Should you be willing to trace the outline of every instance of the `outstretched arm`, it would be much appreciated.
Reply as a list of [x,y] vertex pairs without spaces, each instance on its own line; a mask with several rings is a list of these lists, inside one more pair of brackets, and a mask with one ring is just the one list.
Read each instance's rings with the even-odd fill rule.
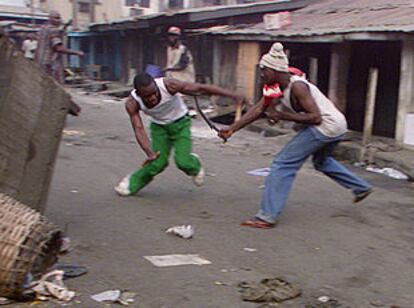
[[58,44],[53,47],[54,51],[57,52],[70,55],[75,55],[81,57],[85,54],[81,51],[78,51],[66,48],[63,44]]
[[125,105],[127,113],[129,114],[132,126],[138,143],[147,156],[147,158],[144,163],[144,165],[158,158],[160,153],[158,152],[155,153],[152,149],[150,141],[146,132],[139,112],[140,110],[136,102],[132,97],[128,97]]
[[260,101],[251,108],[242,116],[240,120],[234,123],[228,127],[220,130],[219,135],[221,138],[226,139],[230,138],[234,133],[248,125],[256,120],[265,112],[266,108],[263,104],[265,98],[261,98]]
[[174,79],[166,79],[165,84],[169,92],[172,94],[180,93],[188,95],[202,95],[200,94],[209,95],[216,95],[221,96],[228,97],[238,102],[243,100],[243,97],[239,95],[232,91],[230,91],[215,85],[211,85],[196,83],[192,83],[184,82]]

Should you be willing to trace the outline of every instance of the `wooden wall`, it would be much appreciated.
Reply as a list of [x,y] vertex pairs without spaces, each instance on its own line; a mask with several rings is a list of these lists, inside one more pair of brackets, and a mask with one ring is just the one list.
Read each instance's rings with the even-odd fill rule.
[[[214,42],[213,57],[213,83],[227,89],[236,90],[237,84],[237,71],[238,49],[238,42],[232,41],[217,40]],[[221,98],[216,101],[220,103],[227,100]]]

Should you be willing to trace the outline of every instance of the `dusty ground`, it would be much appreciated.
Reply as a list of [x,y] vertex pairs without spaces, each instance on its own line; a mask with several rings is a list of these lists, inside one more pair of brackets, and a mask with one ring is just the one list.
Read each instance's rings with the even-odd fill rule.
[[[288,205],[277,228],[270,230],[257,230],[239,227],[240,221],[254,214],[258,208],[264,178],[246,175],[247,170],[269,166],[273,155],[286,142],[286,137],[266,138],[244,130],[224,145],[207,130],[205,124],[199,120],[194,120],[194,151],[201,156],[208,174],[205,187],[195,188],[190,179],[176,169],[172,159],[170,167],[137,196],[125,198],[118,197],[111,188],[125,175],[136,168],[145,158],[137,146],[126,114],[121,103],[92,96],[74,95],[84,110],[80,118],[68,118],[66,129],[84,132],[84,136],[65,136],[62,142],[53,180],[46,215],[65,229],[74,243],[74,249],[61,262],[83,265],[90,269],[87,275],[67,281],[67,285],[78,292],[77,301],[71,306],[86,307],[101,307],[105,306],[88,299],[90,295],[110,289],[127,289],[138,293],[133,307],[197,308],[212,307],[255,307],[259,305],[241,301],[237,285],[240,281],[282,276],[303,290],[302,297],[283,303],[279,307],[301,307],[313,298],[327,295],[350,307],[369,307],[373,304],[388,306],[414,307],[414,194],[412,184],[361,171],[354,170],[375,184],[375,193],[358,207],[353,206],[351,194],[307,165],[300,171],[290,196]],[[156,268],[142,256],[185,253],[199,254],[213,263],[209,265]],[[191,240],[184,240],[164,233],[165,228],[178,224],[192,224],[195,228],[195,237]],[[252,247],[257,251],[249,252],[243,249]],[[53,302],[43,306],[56,307]]]

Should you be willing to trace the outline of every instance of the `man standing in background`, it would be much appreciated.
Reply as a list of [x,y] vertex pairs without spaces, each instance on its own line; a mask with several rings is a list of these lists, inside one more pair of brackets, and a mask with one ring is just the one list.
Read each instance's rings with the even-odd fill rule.
[[[35,59],[42,69],[62,85],[64,82],[64,68],[63,55],[75,55],[81,57],[85,54],[81,51],[72,50],[67,48],[63,45],[64,37],[64,31],[60,29],[61,23],[61,15],[55,11],[51,11],[49,14],[49,22],[47,25],[43,26],[38,35],[38,45],[36,51]],[[72,102],[69,113],[73,115],[78,115],[80,111],[80,107]]]
[[193,59],[192,55],[187,46],[184,45],[181,40],[182,31],[179,27],[171,26],[168,30],[167,64],[165,69],[166,77],[175,79],[186,82],[195,82],[195,73]]

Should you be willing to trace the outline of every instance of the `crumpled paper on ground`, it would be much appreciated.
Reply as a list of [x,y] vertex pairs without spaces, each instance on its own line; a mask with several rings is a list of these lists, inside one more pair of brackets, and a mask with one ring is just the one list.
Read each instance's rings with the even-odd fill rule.
[[297,287],[293,285],[281,278],[268,278],[262,280],[258,283],[241,282],[238,286],[240,287],[241,297],[243,301],[247,301],[263,303],[265,302],[270,303],[279,303],[287,300],[292,299],[301,295],[301,290]]
[[109,290],[91,296],[91,300],[92,299],[98,302],[107,303],[119,303],[123,305],[127,306],[132,303],[134,303],[134,298],[136,295],[136,293],[132,292],[117,290]]
[[60,270],[55,270],[44,275],[38,280],[33,282],[29,285],[29,289],[35,292],[37,299],[42,300],[47,300],[50,298],[55,298],[61,301],[68,302],[72,300],[75,296],[75,292],[68,290],[66,286],[63,283],[63,279],[64,271]]
[[401,172],[395,169],[386,167],[387,168],[380,168],[369,166],[365,168],[367,169],[365,170],[376,173],[383,174],[391,178],[401,180],[407,180],[409,179],[408,176]]
[[192,238],[194,234],[194,228],[190,225],[180,225],[182,226],[177,226],[171,227],[166,230],[166,233],[170,233],[186,239]]

